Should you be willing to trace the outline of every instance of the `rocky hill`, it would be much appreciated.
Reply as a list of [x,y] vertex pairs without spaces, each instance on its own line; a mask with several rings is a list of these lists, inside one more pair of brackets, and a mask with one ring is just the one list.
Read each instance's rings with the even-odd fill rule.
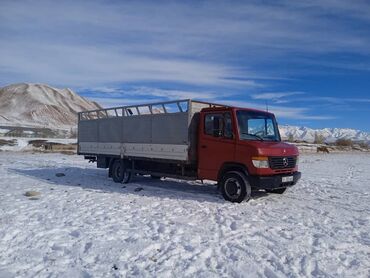
[[77,114],[79,111],[96,109],[100,108],[99,104],[90,101],[80,96],[69,89],[58,89],[42,84],[37,84],[19,83],[0,88],[0,128],[13,127],[41,128],[56,129],[63,129],[67,130],[76,126],[77,120]]

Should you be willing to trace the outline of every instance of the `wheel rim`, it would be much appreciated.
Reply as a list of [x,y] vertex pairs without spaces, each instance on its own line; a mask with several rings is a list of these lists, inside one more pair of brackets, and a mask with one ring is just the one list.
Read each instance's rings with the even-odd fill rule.
[[116,177],[118,177],[118,179],[121,175],[121,169],[120,165],[118,165],[115,170]]
[[122,182],[127,182],[129,180],[130,176],[130,174],[126,171],[123,172],[123,177],[121,177],[121,167],[120,165],[116,167],[115,171],[116,177],[119,177],[117,178],[122,179]]
[[225,182],[225,192],[227,196],[231,199],[235,199],[239,197],[241,193],[241,189],[242,189],[240,182],[235,178],[228,178]]

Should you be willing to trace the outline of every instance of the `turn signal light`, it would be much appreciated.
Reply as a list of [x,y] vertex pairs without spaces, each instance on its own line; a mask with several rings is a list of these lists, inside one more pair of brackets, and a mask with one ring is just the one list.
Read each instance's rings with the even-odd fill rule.
[[269,166],[268,157],[263,157],[257,156],[259,157],[252,157],[252,162],[254,166],[254,167],[259,168],[269,168]]

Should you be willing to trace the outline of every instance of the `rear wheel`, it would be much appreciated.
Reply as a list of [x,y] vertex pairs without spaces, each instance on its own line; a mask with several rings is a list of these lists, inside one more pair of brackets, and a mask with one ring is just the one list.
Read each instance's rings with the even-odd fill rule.
[[286,190],[288,188],[279,188],[277,189],[266,189],[267,194],[268,193],[281,194],[283,194]]
[[251,196],[251,187],[245,176],[240,172],[234,171],[230,171],[223,176],[221,180],[221,189],[224,199],[233,202],[241,203],[244,200],[249,200]]
[[131,177],[131,172],[126,171],[124,164],[124,162],[120,160],[115,160],[112,166],[112,177],[114,182],[119,183],[127,183],[130,181]]

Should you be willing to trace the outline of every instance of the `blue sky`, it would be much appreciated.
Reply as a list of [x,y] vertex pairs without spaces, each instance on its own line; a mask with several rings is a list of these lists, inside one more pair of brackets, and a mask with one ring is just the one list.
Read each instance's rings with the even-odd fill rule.
[[354,128],[370,132],[370,1],[315,0],[307,1],[201,1],[3,1],[0,10],[0,86],[21,82],[46,83],[56,87],[69,87],[83,96],[93,99],[107,107],[120,105],[169,99],[194,98],[207,101],[231,103],[236,105],[264,109],[267,101],[270,110],[276,113],[279,123],[319,128],[328,127]]

